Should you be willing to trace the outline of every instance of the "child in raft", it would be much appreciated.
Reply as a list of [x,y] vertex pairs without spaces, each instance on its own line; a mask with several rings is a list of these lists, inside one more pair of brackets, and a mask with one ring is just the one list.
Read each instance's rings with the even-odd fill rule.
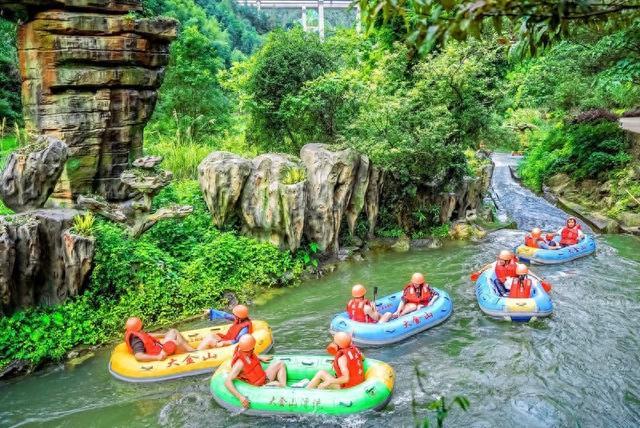
[[353,346],[351,334],[343,332],[337,332],[333,338],[333,342],[326,348],[329,353],[334,355],[333,368],[335,372],[335,376],[324,370],[320,370],[306,386],[307,389],[340,389],[353,387],[365,381],[364,365],[363,367],[364,357],[357,347]]
[[239,340],[231,362],[232,368],[225,382],[225,386],[241,403],[244,408],[249,408],[251,402],[234,387],[233,380],[238,379],[258,387],[265,386],[275,386],[282,387],[286,386],[287,379],[286,366],[282,361],[276,361],[271,364],[265,369],[262,368],[261,362],[269,362],[274,356],[259,356],[255,354],[254,350],[256,343],[255,339],[250,333],[242,336]]

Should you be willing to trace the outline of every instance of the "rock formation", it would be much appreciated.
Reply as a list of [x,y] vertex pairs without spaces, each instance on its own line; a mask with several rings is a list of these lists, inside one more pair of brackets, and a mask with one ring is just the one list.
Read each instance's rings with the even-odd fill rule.
[[221,227],[228,219],[240,197],[246,180],[252,170],[252,162],[235,154],[224,152],[213,152],[201,162],[198,168],[200,186],[205,200],[209,209],[212,214],[214,223],[217,227]]
[[31,148],[27,147],[10,154],[0,180],[0,196],[6,205],[16,212],[20,212],[32,209],[41,208],[51,194],[62,173],[67,157],[67,146],[59,140],[49,137],[40,137]]
[[66,298],[78,295],[89,279],[95,246],[94,238],[75,235],[71,229],[76,210],[38,210],[28,213],[0,218],[0,299],[3,313],[8,313],[18,308],[24,308],[37,305],[48,305],[62,303]]
[[253,159],[251,172],[245,183],[240,204],[243,232],[264,241],[268,241],[280,247],[295,250],[300,246],[305,220],[306,195],[305,190],[305,175],[303,167],[298,159],[293,156],[278,154],[264,154]]
[[69,199],[83,193],[96,193],[108,199],[121,200],[129,197],[130,191],[119,178],[131,160],[142,154],[143,129],[154,108],[165,66],[168,62],[169,44],[176,37],[177,21],[170,19],[138,19],[131,13],[141,11],[142,0],[0,0],[0,13],[21,20],[18,35],[18,50],[22,81],[22,98],[26,125],[31,131],[60,139],[69,146],[69,158],[53,196],[62,199]]
[[317,243],[321,251],[333,253],[338,251],[338,240],[341,223],[352,194],[360,161],[360,157],[356,150],[350,149],[334,152],[328,150],[326,146],[321,144],[307,144],[301,150],[301,159],[308,171],[307,186],[307,206],[305,222],[305,234],[310,241]]
[[120,179],[130,188],[136,192],[137,197],[121,203],[111,203],[99,197],[87,196],[80,195],[76,201],[79,208],[90,210],[111,220],[126,224],[130,237],[137,238],[161,220],[175,218],[183,218],[193,212],[193,206],[175,206],[163,207],[152,213],[153,198],[172,181],[173,176],[171,172],[159,169],[158,165],[162,162],[162,157],[154,156],[146,156],[135,160],[132,164],[133,169],[124,171]]
[[338,252],[338,238],[343,220],[353,230],[357,219],[366,207],[371,232],[375,226],[382,178],[380,170],[370,165],[370,160],[351,149],[334,152],[330,151],[327,146],[319,144],[308,144],[301,149],[301,160],[293,156],[278,154],[264,154],[250,161],[233,154],[222,152],[213,152],[199,165],[200,183],[207,204],[217,225],[222,226],[233,213],[237,213],[244,233],[259,239],[293,251],[299,248],[303,234],[309,242],[316,242],[321,251],[334,254]]
[[482,170],[479,177],[465,177],[459,188],[456,192],[439,194],[435,198],[435,203],[440,205],[440,222],[443,223],[450,221],[463,220],[473,220],[476,213],[482,202],[484,193],[489,189],[494,167],[493,163],[488,163]]

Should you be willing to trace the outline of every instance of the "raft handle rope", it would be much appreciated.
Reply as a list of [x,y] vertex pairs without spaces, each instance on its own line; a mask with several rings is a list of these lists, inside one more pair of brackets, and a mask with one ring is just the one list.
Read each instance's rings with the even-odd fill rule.
[[301,364],[305,366],[310,366],[314,365],[314,362],[306,361],[301,361]]
[[341,401],[338,403],[342,406],[346,407],[350,407],[354,404],[353,403],[352,401],[347,402]]

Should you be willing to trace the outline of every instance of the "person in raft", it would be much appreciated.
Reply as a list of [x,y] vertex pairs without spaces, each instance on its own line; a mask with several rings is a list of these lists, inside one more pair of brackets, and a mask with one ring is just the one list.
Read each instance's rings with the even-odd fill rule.
[[198,348],[206,349],[227,346],[236,344],[243,335],[252,333],[252,322],[249,316],[249,311],[247,307],[243,305],[236,305],[232,310],[233,315],[213,309],[209,309],[205,310],[205,315],[211,320],[215,318],[223,318],[234,322],[225,334],[212,333],[204,337]]
[[561,238],[560,242],[560,246],[564,247],[568,246],[575,245],[585,237],[584,233],[582,232],[581,227],[577,222],[576,217],[569,217],[566,221],[566,225],[557,232]]
[[249,408],[250,404],[248,398],[242,395],[234,386],[233,381],[237,379],[258,387],[265,386],[272,386],[285,387],[287,380],[286,365],[281,361],[276,361],[271,364],[264,370],[260,363],[269,361],[274,357],[270,356],[257,356],[254,352],[256,341],[254,337],[250,334],[246,334],[239,338],[238,344],[231,361],[231,370],[225,382],[225,386],[241,403],[244,408]]
[[523,264],[517,264],[516,271],[516,277],[512,279],[511,286],[509,292],[509,298],[531,298],[532,280],[528,276],[528,267]]
[[508,288],[510,284],[510,279],[516,276],[516,257],[510,250],[502,250],[499,254],[498,259],[495,264],[494,270],[495,274],[494,285],[498,294],[505,297],[508,293]]
[[363,285],[357,284],[352,287],[352,294],[353,298],[348,302],[346,307],[347,313],[350,319],[358,322],[369,323],[386,323],[394,313],[390,312],[381,315],[377,310],[374,304],[365,297],[367,290]]
[[425,282],[424,276],[420,273],[414,273],[409,284],[404,287],[402,299],[397,309],[393,315],[395,317],[401,316],[409,313],[428,305],[432,299],[436,294],[431,288],[429,284]]
[[337,332],[333,338],[333,342],[326,348],[329,353],[334,355],[333,366],[335,376],[324,370],[320,370],[316,374],[306,386],[307,389],[341,389],[353,387],[361,383],[365,380],[364,365],[363,366],[364,357],[357,347],[353,346],[351,335],[344,332]]
[[553,241],[554,234],[546,234],[545,238],[542,235],[542,229],[535,227],[530,233],[525,236],[525,245],[532,248],[551,249],[555,249],[559,248],[554,240]]
[[143,325],[141,320],[136,317],[132,317],[127,320],[126,325],[125,342],[130,351],[139,362],[161,361],[174,353],[193,352],[195,349],[191,347],[186,339],[175,329],[171,329],[163,335],[157,337],[143,331]]

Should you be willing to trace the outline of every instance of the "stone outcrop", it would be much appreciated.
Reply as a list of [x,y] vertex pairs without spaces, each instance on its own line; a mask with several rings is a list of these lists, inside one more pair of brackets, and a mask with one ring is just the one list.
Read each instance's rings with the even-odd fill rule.
[[307,208],[305,222],[305,234],[310,241],[317,243],[321,251],[332,253],[338,251],[338,242],[340,227],[354,188],[358,169],[360,162],[360,156],[354,149],[348,149],[336,152],[329,151],[325,145],[317,144],[307,144],[301,150],[301,159],[308,171],[307,186]]
[[361,213],[366,210],[371,234],[375,226],[383,177],[379,169],[371,165],[370,160],[351,149],[334,152],[320,144],[308,144],[301,149],[301,159],[289,155],[275,154],[260,155],[251,161],[229,153],[213,152],[199,166],[200,185],[203,191],[205,200],[217,225],[221,226],[235,213],[240,220],[243,233],[270,242],[283,249],[296,250],[305,236],[308,242],[316,242],[320,251],[333,254],[338,252],[338,240],[343,220],[352,231]]
[[142,154],[143,130],[155,106],[157,94],[169,56],[169,44],[177,36],[177,21],[170,19],[139,19],[130,13],[142,10],[141,0],[0,0],[0,13],[21,20],[18,35],[18,48],[22,85],[22,97],[26,127],[33,132],[57,138],[65,142],[69,148],[69,158],[53,195],[60,199],[69,199],[83,193],[96,193],[108,199],[121,200],[130,196],[131,191],[120,179],[120,175],[128,166],[130,161]]
[[113,221],[123,223],[131,237],[137,238],[154,226],[158,221],[175,218],[183,218],[193,212],[193,207],[188,205],[163,207],[154,212],[152,210],[153,198],[173,180],[173,173],[157,168],[163,159],[157,156],[146,156],[133,161],[131,170],[127,170],[122,173],[120,178],[127,186],[135,191],[137,196],[130,200],[119,203],[112,203],[98,197],[80,195],[77,199],[77,207],[92,211]]
[[440,222],[445,223],[450,221],[465,220],[474,220],[478,209],[480,208],[485,193],[488,189],[490,185],[494,167],[493,163],[487,163],[477,177],[465,177],[459,188],[456,192],[445,193],[438,195],[434,198],[440,207]]
[[66,299],[77,295],[81,292],[90,275],[95,246],[94,238],[81,236],[73,233],[71,229],[76,210],[38,210],[28,213],[0,218],[0,297],[3,313],[8,313],[16,309],[40,305],[49,305],[61,303]]
[[217,227],[222,227],[228,219],[240,197],[246,180],[252,170],[252,162],[237,155],[227,152],[213,152],[201,162],[198,168],[200,186],[206,203],[212,215],[214,223]]
[[41,137],[35,142],[34,147],[44,147],[40,150],[19,150],[10,154],[0,180],[0,196],[6,205],[16,212],[20,212],[32,209],[41,208],[51,194],[62,173],[67,157],[67,146],[59,140],[49,137]]
[[[304,169],[299,160],[293,156],[278,154],[266,154],[256,157],[252,162],[252,168],[243,188],[240,204],[243,232],[264,241],[268,241],[282,248],[287,248],[293,251],[300,246],[305,220],[306,196],[304,174]],[[291,177],[297,177],[302,179],[293,183]]]

